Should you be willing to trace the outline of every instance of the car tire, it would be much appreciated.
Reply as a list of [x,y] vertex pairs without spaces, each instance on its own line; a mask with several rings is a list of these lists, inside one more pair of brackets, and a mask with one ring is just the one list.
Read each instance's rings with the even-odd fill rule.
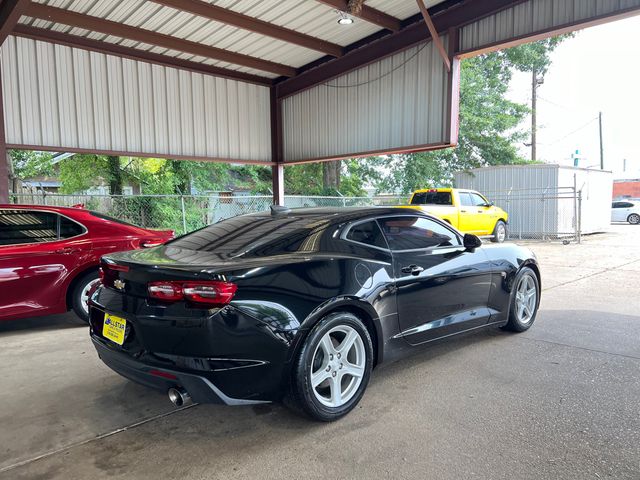
[[506,224],[503,220],[499,220],[496,224],[494,228],[493,235],[491,241],[495,243],[502,243],[506,240],[507,234],[507,229]]
[[81,276],[74,284],[71,294],[71,306],[76,315],[82,320],[88,324],[89,320],[88,306],[85,304],[88,299],[88,293],[91,288],[99,279],[99,275],[98,271],[91,271]]
[[523,332],[529,329],[535,321],[537,315],[540,299],[540,288],[538,278],[535,272],[530,267],[523,267],[515,277],[511,294],[508,323],[504,327],[504,329],[516,332]]
[[335,421],[349,413],[361,400],[369,381],[373,363],[373,348],[370,334],[360,319],[348,312],[336,312],[328,315],[320,320],[308,334],[294,364],[292,383],[289,396],[285,400],[285,404],[297,411],[304,413],[313,419],[326,422]]
[[633,224],[631,225],[636,225],[640,224],[640,215],[635,213],[629,215],[627,219],[628,223]]

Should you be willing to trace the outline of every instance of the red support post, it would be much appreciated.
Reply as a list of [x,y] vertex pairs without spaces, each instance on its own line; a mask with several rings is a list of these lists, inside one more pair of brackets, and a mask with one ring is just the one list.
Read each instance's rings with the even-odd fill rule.
[[270,92],[270,110],[272,162],[274,163],[272,167],[272,182],[273,204],[284,206],[284,170],[282,144],[282,127],[281,100],[278,98],[276,86],[272,86]]
[[0,79],[0,203],[8,203],[9,199],[9,165],[8,150],[6,145],[6,141],[4,119],[4,107],[3,102],[1,78]]

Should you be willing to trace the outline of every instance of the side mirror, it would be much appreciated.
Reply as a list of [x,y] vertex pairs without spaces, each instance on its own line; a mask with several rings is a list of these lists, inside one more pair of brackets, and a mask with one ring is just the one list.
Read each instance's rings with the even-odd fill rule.
[[494,203],[492,202],[488,202],[483,205],[485,207],[490,207],[494,206]]
[[466,233],[463,238],[463,246],[468,250],[474,250],[482,245],[482,242],[480,238],[475,235]]

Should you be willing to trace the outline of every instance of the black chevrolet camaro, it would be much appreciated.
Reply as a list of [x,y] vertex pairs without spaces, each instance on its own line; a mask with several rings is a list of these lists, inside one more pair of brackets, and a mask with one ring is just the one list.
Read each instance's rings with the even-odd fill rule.
[[280,401],[324,422],[338,419],[354,408],[365,392],[373,367],[401,357],[436,340],[486,327],[501,327],[518,332],[526,330],[534,323],[540,299],[540,272],[534,255],[528,249],[508,244],[484,247],[475,235],[462,235],[440,220],[409,209],[387,208],[309,209],[291,210],[275,207],[269,212],[246,215],[224,220],[154,248],[110,255],[102,258],[102,284],[90,300],[90,335],[101,359],[116,372],[136,382],[167,392],[177,406],[189,401],[241,405]]

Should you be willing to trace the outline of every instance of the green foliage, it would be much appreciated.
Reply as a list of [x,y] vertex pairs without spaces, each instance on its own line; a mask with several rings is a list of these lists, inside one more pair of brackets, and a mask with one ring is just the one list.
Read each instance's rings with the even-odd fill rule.
[[381,175],[380,167],[381,163],[377,157],[372,158],[352,159],[341,161],[341,171],[340,186],[337,190],[323,185],[323,163],[316,163],[293,165],[285,168],[285,190],[287,194],[295,195],[354,196],[366,196],[365,186],[380,181]]
[[418,188],[451,185],[453,172],[484,166],[529,163],[518,154],[517,143],[528,137],[528,131],[520,127],[530,110],[528,106],[511,101],[506,97],[513,70],[546,73],[551,64],[550,53],[569,36],[561,36],[470,59],[464,60],[461,67],[459,136],[457,148],[421,153],[395,155],[380,162],[387,174],[375,185],[378,191],[408,193]]
[[53,174],[53,165],[51,162],[52,155],[47,152],[42,152],[23,150],[10,150],[9,153],[13,168],[13,172],[15,176],[21,179],[29,178],[42,175],[49,176]]

